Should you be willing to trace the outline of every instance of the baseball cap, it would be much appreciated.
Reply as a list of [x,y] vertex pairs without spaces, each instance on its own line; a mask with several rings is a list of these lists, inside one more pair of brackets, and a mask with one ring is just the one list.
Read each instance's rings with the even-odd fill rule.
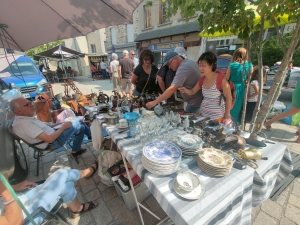
[[174,51],[178,53],[178,55],[182,56],[183,58],[187,58],[186,54],[185,53],[185,49],[182,47],[176,47]]
[[123,54],[129,54],[129,53],[126,49],[125,51],[124,49]]
[[178,53],[174,51],[168,51],[165,56],[164,58],[164,62],[163,66],[165,66],[168,62],[169,60],[178,55]]

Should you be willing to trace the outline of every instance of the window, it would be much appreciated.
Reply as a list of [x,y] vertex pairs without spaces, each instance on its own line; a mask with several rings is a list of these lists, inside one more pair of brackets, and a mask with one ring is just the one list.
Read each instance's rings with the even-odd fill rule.
[[218,44],[220,46],[229,45],[230,39],[222,39],[224,40],[220,40]]
[[133,24],[127,24],[127,42],[133,42],[134,40],[134,35]]
[[94,44],[90,44],[91,52],[92,53],[96,53],[96,45]]
[[111,28],[111,40],[113,45],[116,45],[117,44],[116,31],[115,27]]
[[15,63],[15,62],[11,64],[12,65],[7,67],[2,71],[0,73],[8,72],[12,75],[17,75],[15,76],[22,75],[35,75],[39,73],[38,69],[33,63],[27,62],[23,62]]
[[170,18],[167,18],[167,9],[168,9],[170,5],[169,2],[160,2],[160,10],[159,17],[160,15],[159,20],[160,24],[161,24],[165,23],[170,22]]
[[151,21],[151,7],[149,6],[145,6],[144,4],[144,11],[145,19],[144,17],[145,21],[145,28],[148,28],[152,26]]

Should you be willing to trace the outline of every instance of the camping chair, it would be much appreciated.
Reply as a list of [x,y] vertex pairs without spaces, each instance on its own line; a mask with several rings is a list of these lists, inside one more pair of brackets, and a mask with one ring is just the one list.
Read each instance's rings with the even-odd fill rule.
[[56,77],[59,83],[60,79],[62,82],[64,80],[64,76],[62,71],[57,71],[56,73]]
[[49,83],[50,82],[52,81],[54,83],[56,78],[55,75],[56,74],[53,74],[52,70],[51,72],[47,72],[46,76]]
[[50,153],[56,150],[61,147],[63,147],[67,153],[69,153],[71,157],[72,158],[78,163],[79,163],[78,159],[76,155],[73,156],[69,150],[67,149],[66,144],[69,144],[71,147],[70,143],[71,139],[66,143],[65,144],[63,143],[58,139],[59,142],[61,146],[60,146],[57,148],[52,148],[51,144],[50,143],[46,149],[41,149],[36,146],[46,142],[42,141],[37,143],[31,144],[26,141],[14,133],[12,129],[13,119],[8,123],[8,131],[12,134],[14,139],[19,143],[23,151],[23,148],[21,144],[21,140],[22,141],[34,150],[33,158],[36,159],[37,159],[37,168],[36,166],[37,172],[37,176],[39,176],[39,168],[40,158],[45,155],[44,154],[45,152]]
[[[43,214],[44,214],[45,217],[42,223],[40,224],[45,224],[49,222],[49,221],[53,219],[57,221],[60,224],[67,225],[71,225],[64,216],[59,213],[59,209],[62,207],[63,203],[62,199],[60,198],[57,203],[54,207],[50,212],[46,211],[43,206],[38,207],[35,211],[30,214],[33,219],[38,215]],[[31,224],[28,218],[25,218],[23,224],[21,225],[27,225]]]

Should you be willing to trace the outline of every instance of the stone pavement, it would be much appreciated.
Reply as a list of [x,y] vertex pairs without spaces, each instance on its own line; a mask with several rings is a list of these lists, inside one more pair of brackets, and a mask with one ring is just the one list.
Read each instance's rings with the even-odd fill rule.
[[[121,198],[117,194],[114,187],[108,187],[100,182],[99,176],[95,175],[91,180],[80,179],[76,184],[79,200],[82,202],[97,199],[99,203],[98,207],[90,212],[85,213],[81,217],[74,219],[68,219],[73,225],[78,224],[83,225],[87,224],[94,225],[109,225],[119,221],[126,225],[141,224],[137,210],[129,211]],[[278,224],[285,225],[291,225],[300,224],[300,177],[299,175],[275,201],[268,200],[259,207],[253,208],[252,215],[252,225],[274,225]],[[32,156],[32,150],[25,150],[30,163],[30,173],[28,179],[35,181],[45,179],[56,170],[60,168],[73,168],[84,169],[93,163],[100,151],[95,151],[90,143],[82,145],[83,148],[87,148],[87,152],[80,156],[78,166],[75,161],[69,158],[65,152],[56,153],[52,153],[42,158],[42,162],[40,166],[40,176],[36,178],[35,173],[36,163]],[[292,151],[300,154],[300,144],[294,143],[297,127],[287,125],[280,122],[272,124],[273,131],[266,131],[268,138],[284,144]],[[85,94],[89,94],[92,89],[95,93],[100,89],[110,96],[111,95],[112,85],[109,80],[98,80],[93,82],[91,78],[79,77],[75,79],[76,86]],[[166,215],[152,195],[151,195],[141,203],[146,206],[163,219]],[[144,217],[145,224],[155,224],[159,221],[142,209],[142,213]],[[291,93],[283,92],[279,99],[285,103],[291,102]],[[54,94],[63,93],[64,88],[61,83],[55,83],[53,87]],[[66,217],[70,218],[70,212],[65,206],[62,212]]]

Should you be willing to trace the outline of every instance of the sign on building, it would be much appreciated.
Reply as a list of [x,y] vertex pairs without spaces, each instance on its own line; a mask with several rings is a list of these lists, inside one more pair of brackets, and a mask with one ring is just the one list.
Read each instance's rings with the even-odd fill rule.
[[148,49],[150,49],[152,51],[163,51],[168,50],[166,51],[173,50],[177,47],[183,47],[184,45],[183,46],[183,41],[179,41],[177,42],[162,43],[156,44],[150,44],[148,45]]

